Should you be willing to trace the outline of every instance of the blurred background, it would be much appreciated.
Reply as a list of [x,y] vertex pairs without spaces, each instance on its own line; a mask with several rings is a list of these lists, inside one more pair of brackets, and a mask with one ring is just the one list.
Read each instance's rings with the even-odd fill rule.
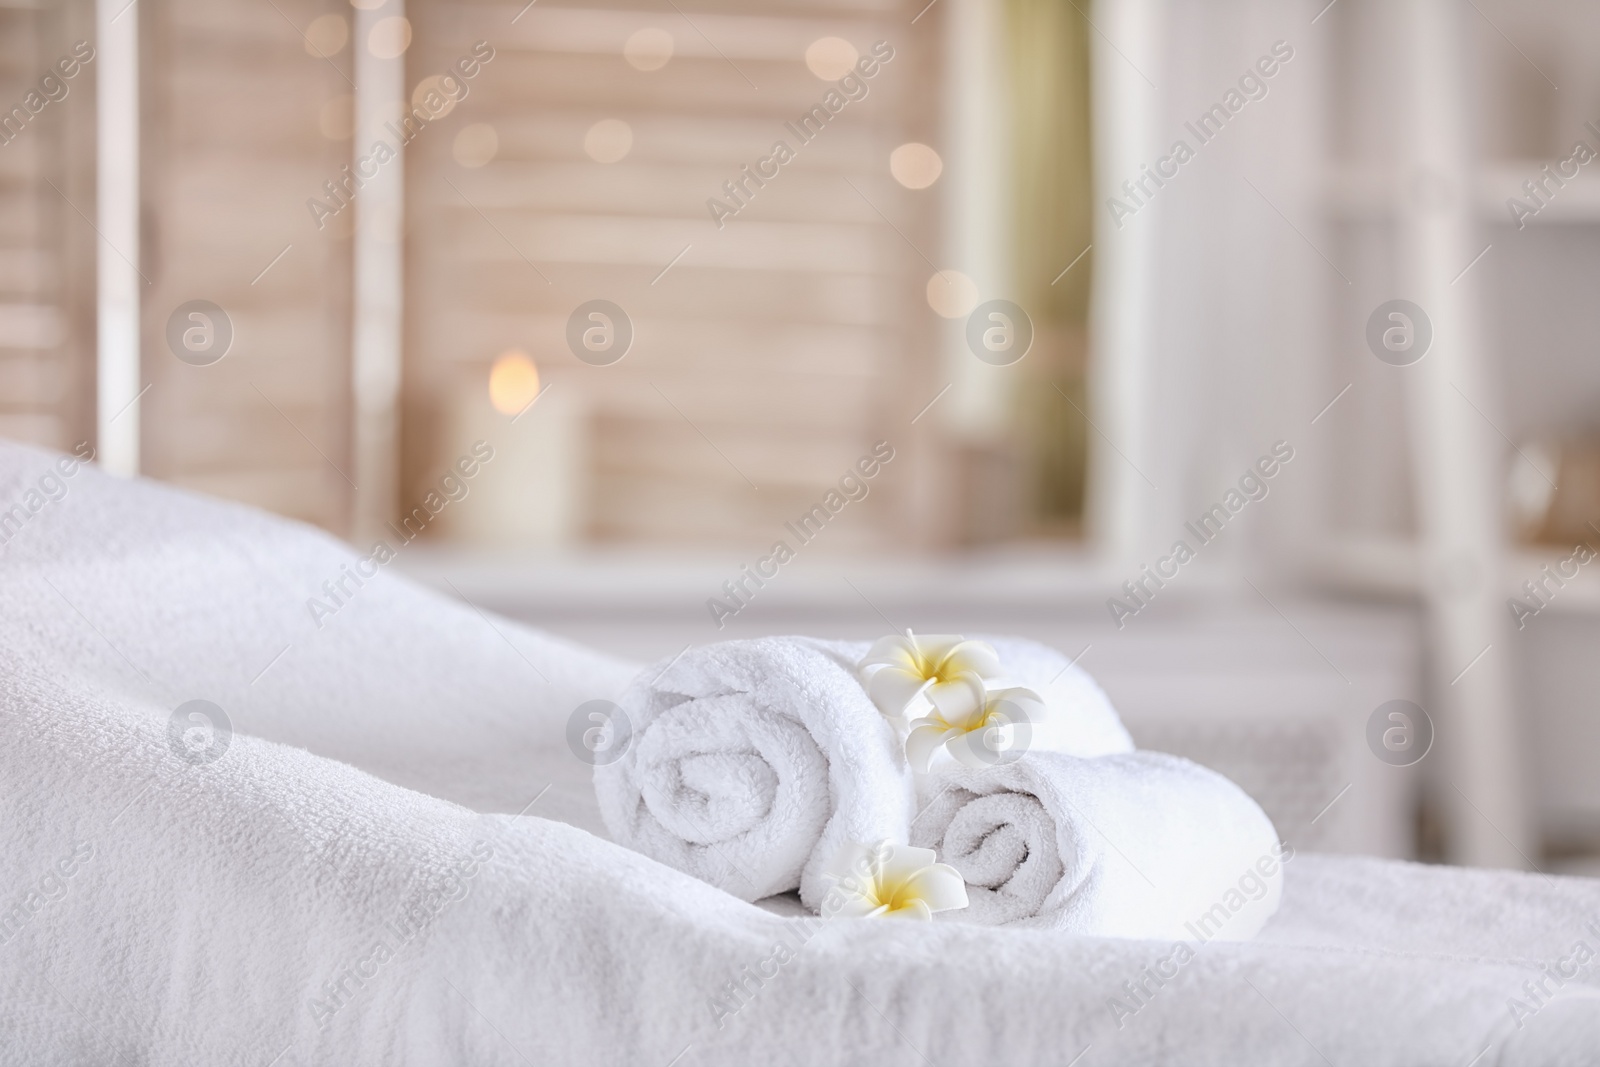
[[1258,797],[1295,847],[1545,869],[1600,871],[1600,724],[1594,714],[1600,605],[1600,364],[1592,353],[1600,309],[1586,289],[1600,263],[1599,10],[1563,0],[884,0],[469,3],[411,0],[0,0],[0,435],[65,450],[87,441],[105,466],[272,510],[395,555],[391,567],[470,601],[639,660],[668,660],[688,644],[780,630],[871,638],[892,630],[1026,633],[1061,647],[1104,683],[1142,745],[1180,752],[1227,772]]

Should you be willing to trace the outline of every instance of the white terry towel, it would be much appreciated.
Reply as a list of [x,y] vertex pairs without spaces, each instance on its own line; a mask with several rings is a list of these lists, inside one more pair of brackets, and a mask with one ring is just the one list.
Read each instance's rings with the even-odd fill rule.
[[[595,784],[602,816],[613,839],[749,901],[799,888],[803,903],[816,909],[827,890],[822,868],[848,841],[905,840],[916,805],[914,776],[904,756],[903,736],[871,702],[856,670],[871,644],[790,636],[719,643],[691,650],[675,661],[642,671],[620,702],[633,738],[621,758],[595,767]],[[1032,641],[992,638],[1009,679],[1038,691],[1054,715],[1034,732],[1034,743],[1086,755],[1131,751],[1132,743],[1105,695],[1087,674],[1056,652]]]
[[[362,580],[356,573],[373,542],[354,549],[311,527],[152,481],[114,477],[45,452],[0,440],[0,644],[26,661],[57,654],[71,662],[72,674],[137,697],[164,721],[181,705],[198,697],[222,708],[234,734],[249,734],[352,764],[388,781],[484,812],[519,812],[539,795],[536,813],[600,831],[590,766],[569,750],[565,728],[575,709],[589,700],[615,699],[640,668],[415,585],[394,571],[422,548],[405,545],[390,529],[381,535],[399,559]],[[320,617],[310,610],[314,600],[338,609]],[[471,494],[451,507],[477,507]]]
[[620,759],[594,768],[601,814],[614,840],[749,901],[797,888],[813,908],[827,891],[821,868],[846,841],[904,840],[915,808],[915,784],[895,730],[871,703],[855,675],[856,644],[794,637],[723,642],[687,652],[674,662],[643,671],[620,700],[634,738]]
[[911,844],[933,849],[968,882],[969,907],[942,917],[977,924],[1049,927],[1079,934],[1153,939],[1244,940],[1256,934],[1276,910],[1282,892],[1281,850],[1272,824],[1254,801],[1227,778],[1182,758],[1154,752],[1137,752],[1084,759],[1058,753],[1031,751],[1015,762],[976,771],[952,766],[922,780],[926,804],[913,823]]

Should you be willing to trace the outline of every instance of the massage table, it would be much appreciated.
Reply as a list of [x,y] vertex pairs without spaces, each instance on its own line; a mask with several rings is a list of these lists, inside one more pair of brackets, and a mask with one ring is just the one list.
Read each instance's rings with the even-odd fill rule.
[[415,585],[356,548],[300,524],[147,481],[118,479],[46,451],[0,441],[0,1064],[334,1064],[941,1064],[1517,1065],[1594,1063],[1600,1056],[1600,881],[1299,853],[1286,865],[1283,907],[1253,941],[1174,944],[957,924],[807,920],[792,899],[749,904],[604,839],[581,746],[569,745],[569,721],[583,703],[614,698],[639,668]]

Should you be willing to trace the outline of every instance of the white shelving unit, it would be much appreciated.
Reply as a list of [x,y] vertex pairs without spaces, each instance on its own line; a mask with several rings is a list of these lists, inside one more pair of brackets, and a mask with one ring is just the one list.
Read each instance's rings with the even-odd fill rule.
[[[1505,204],[1582,139],[1600,149],[1586,122],[1600,112],[1592,32],[1600,12],[1565,0],[1512,4],[1494,0],[1347,0],[1333,7],[1217,2],[1200,15],[1161,0],[1103,0],[1094,7],[1097,176],[1105,196],[1158,156],[1276,39],[1293,42],[1295,57],[1259,102],[1252,101],[1123,227],[1099,213],[1093,397],[1099,433],[1092,473],[1098,543],[1109,566],[1142,562],[1152,539],[1208,506],[1239,457],[1285,434],[1307,458],[1252,530],[1228,547],[1238,579],[1418,604],[1425,624],[1426,703],[1440,740],[1427,764],[1432,809],[1443,818],[1448,858],[1477,865],[1534,866],[1557,811],[1569,826],[1588,818],[1600,846],[1600,801],[1546,771],[1564,758],[1562,737],[1584,746],[1585,687],[1600,692],[1578,656],[1555,662],[1546,650],[1600,617],[1600,568],[1586,568],[1521,632],[1505,602],[1565,550],[1518,547],[1508,533],[1506,465],[1529,438],[1588,427],[1600,389],[1583,280],[1600,259],[1600,161],[1584,166],[1519,230]],[[1374,307],[1397,297],[1421,304],[1434,326],[1433,349],[1410,367],[1385,366],[1367,350],[1362,329]]]
[[[1531,463],[1527,442],[1595,423],[1593,375],[1584,373],[1584,309],[1566,284],[1585,241],[1600,246],[1600,184],[1594,163],[1581,167],[1519,228],[1506,203],[1510,197],[1531,203],[1524,182],[1538,180],[1580,140],[1600,150],[1600,139],[1584,122],[1594,103],[1592,40],[1574,31],[1592,12],[1558,0],[1516,7],[1512,20],[1494,3],[1478,9],[1437,0],[1392,5],[1349,4],[1345,52],[1332,67],[1334,78],[1372,77],[1379,40],[1402,41],[1403,64],[1380,74],[1396,121],[1387,127],[1373,111],[1378,91],[1337,93],[1359,149],[1334,160],[1320,182],[1325,213],[1352,245],[1387,246],[1398,261],[1393,293],[1419,302],[1434,318],[1435,352],[1404,372],[1409,392],[1401,430],[1380,425],[1387,447],[1407,455],[1414,531],[1364,528],[1321,541],[1309,555],[1308,573],[1319,586],[1370,597],[1421,601],[1426,609],[1435,694],[1448,730],[1462,742],[1436,770],[1434,786],[1452,825],[1457,857],[1470,862],[1534,865],[1542,845],[1578,841],[1600,844],[1600,798],[1571,763],[1600,757],[1584,693],[1600,683],[1585,659],[1558,652],[1600,621],[1600,568],[1583,567],[1520,629],[1506,602],[1526,596],[1523,583],[1571,553],[1571,547],[1518,545],[1511,540],[1505,499],[1508,466]],[[1529,154],[1530,139],[1547,146],[1549,155]],[[1419,190],[1432,186],[1431,204],[1419,202]]]

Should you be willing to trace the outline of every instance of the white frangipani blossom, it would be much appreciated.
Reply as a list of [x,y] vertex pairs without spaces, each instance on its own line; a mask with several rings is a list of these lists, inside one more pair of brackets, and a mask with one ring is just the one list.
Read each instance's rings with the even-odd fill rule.
[[906,740],[906,755],[913,769],[920,773],[927,773],[938,751],[943,748],[963,766],[978,769],[1017,759],[1030,744],[1033,723],[1040,721],[1045,711],[1043,699],[1032,690],[1020,687],[985,690],[979,682],[967,681],[972,690],[969,701],[960,702],[959,707],[975,709],[960,715],[948,715],[937,708],[932,714],[914,720]]
[[874,845],[852,842],[844,846],[829,865],[824,876],[833,881],[820,909],[825,918],[900,918],[930,920],[934,913],[968,907],[968,898],[963,877],[951,866],[937,862],[935,850],[883,842]]
[[990,644],[956,635],[916,635],[908,630],[905,635],[891,635],[877,640],[857,667],[866,682],[868,694],[881,712],[893,720],[905,720],[936,712],[948,720],[963,720],[981,710],[984,684],[998,676],[1000,669],[999,655]]

